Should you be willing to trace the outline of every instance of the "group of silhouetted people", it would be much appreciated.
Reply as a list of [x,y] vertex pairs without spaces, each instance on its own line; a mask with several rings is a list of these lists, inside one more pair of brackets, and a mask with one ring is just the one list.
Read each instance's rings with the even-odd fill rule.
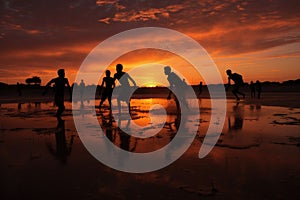
[[[229,68],[226,72],[228,76],[228,83],[226,89],[227,92],[231,84],[231,79],[234,83],[234,85],[232,91],[237,100],[241,100],[240,99],[238,95],[242,95],[242,98],[245,99],[245,93],[239,91],[239,89],[244,85],[243,76],[237,73],[232,73],[232,72]],[[258,99],[262,98],[261,97],[261,88],[262,90],[261,84],[259,80],[257,80],[255,84],[252,80],[250,83],[250,94],[251,98],[256,98],[256,94]]]
[[256,98],[260,99],[261,95],[261,84],[259,80],[258,80],[254,83],[252,80],[250,83],[250,94],[251,98]]
[[[106,70],[106,77],[104,77],[102,82],[100,91],[101,97],[99,108],[100,109],[105,100],[108,99],[110,109],[111,111],[111,99],[113,90],[115,86],[115,80],[119,81],[121,89],[119,95],[117,99],[118,102],[119,112],[121,112],[121,101],[125,101],[130,109],[130,87],[129,80],[136,86],[135,81],[131,78],[129,74],[125,72],[123,72],[123,68],[122,64],[116,64],[116,72],[112,78],[110,70]],[[53,79],[46,84],[46,88],[43,94],[44,96],[47,92],[49,87],[54,83],[55,91],[55,96],[54,100],[55,104],[58,108],[55,116],[60,117],[62,113],[65,109],[64,102],[64,89],[66,85],[69,90],[70,96],[71,98],[72,92],[69,82],[67,78],[65,78],[65,73],[64,69],[59,69],[57,73],[58,73],[58,77]],[[81,100],[83,97],[83,88],[85,85],[83,79],[80,84],[80,90]]]
[[[127,105],[130,112],[130,97],[132,93],[132,88],[130,85],[130,81],[136,88],[136,83],[132,77],[127,73],[123,71],[123,64],[116,64],[116,72],[112,78],[109,70],[105,70],[105,76],[102,81],[100,88],[100,93],[101,97],[99,107],[100,111],[105,100],[108,100],[109,105],[109,109],[111,112],[111,106],[112,94],[115,87],[115,82],[117,79],[120,84],[117,100],[119,113],[121,113],[121,101],[124,101]],[[177,108],[179,108],[179,100],[188,110],[189,108],[185,94],[187,90],[187,84],[184,79],[181,79],[176,73],[172,71],[170,66],[164,66],[164,72],[170,85],[169,89],[170,89],[167,99],[171,99],[172,93],[176,94],[175,100]],[[46,88],[43,95],[45,95],[50,85],[54,83],[55,91],[55,96],[54,100],[55,104],[58,108],[56,115],[59,118],[65,109],[64,102],[64,89],[66,85],[69,90],[70,98],[72,95],[72,91],[69,82],[67,78],[65,78],[65,73],[64,69],[59,69],[57,73],[58,73],[58,77],[53,79],[46,84]],[[231,85],[231,81],[235,82],[232,88],[232,92],[238,101],[240,100],[239,94],[244,100],[245,96],[245,93],[241,92],[240,89],[244,84],[242,74],[234,73],[229,69],[225,71],[228,76],[228,83],[226,87],[226,92]],[[261,91],[261,85],[259,81],[256,81],[255,85],[251,80],[250,86],[250,90],[251,98],[255,98],[257,94],[257,99],[260,99]],[[80,86],[80,90],[81,100],[83,97],[83,89],[85,85],[82,79],[81,81]],[[199,94],[203,93],[202,92],[202,82],[200,82],[199,89]]]
[[[130,97],[131,87],[129,82],[130,80],[133,84],[135,88],[136,87],[136,83],[129,74],[123,71],[123,65],[121,64],[117,64],[116,67],[116,71],[117,71],[114,75],[114,77],[110,77],[111,73],[109,70],[106,70],[106,77],[103,78],[100,91],[101,97],[99,108],[100,109],[106,99],[108,100],[109,104],[110,112],[111,110],[111,101],[113,90],[115,86],[115,80],[118,80],[120,84],[120,89],[119,94],[117,100],[118,105],[119,113],[121,112],[121,101],[127,102],[126,103],[128,107],[128,110],[130,110]],[[102,90],[103,86],[105,88]]]

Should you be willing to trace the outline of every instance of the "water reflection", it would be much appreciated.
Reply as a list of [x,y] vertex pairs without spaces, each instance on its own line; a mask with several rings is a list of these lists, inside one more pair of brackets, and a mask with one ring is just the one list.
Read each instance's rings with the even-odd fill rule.
[[[125,117],[121,115],[118,116],[118,121],[116,125],[115,120],[110,111],[109,113],[105,114],[102,113],[98,116],[100,116],[100,124],[105,133],[106,136],[109,140],[122,149],[128,151],[135,152],[137,144],[137,138],[133,137],[126,133],[130,133],[130,129],[131,117],[127,116]],[[135,139],[135,141],[131,144],[131,139]]]
[[[135,152],[137,144],[137,138],[135,138],[134,144],[133,142],[131,147],[131,140],[134,139],[134,137],[133,137],[126,133],[126,132],[130,133],[130,131],[131,131],[129,127],[130,127],[131,119],[125,119],[119,118],[118,123],[118,133],[120,140],[120,148],[122,148],[124,150],[132,152]],[[122,121],[124,121],[126,125],[125,126],[122,126]]]
[[[175,105],[171,107],[167,107],[168,112],[167,116],[154,111],[151,122],[149,111],[151,105],[157,103],[158,99],[154,101],[149,101],[146,104],[145,101],[140,101],[138,105],[136,100],[136,108],[130,115],[124,114],[119,114],[114,115],[108,110],[104,112],[97,113],[99,123],[106,136],[113,144],[126,151],[140,153],[151,152],[159,149],[170,143],[170,142],[176,135],[179,128],[185,133],[189,136],[189,129],[194,126],[199,124],[199,120],[197,120],[195,115],[195,121],[188,120],[182,117],[180,112],[174,112]],[[153,130],[157,130],[156,134],[145,138],[141,138],[133,136],[127,133],[146,134],[147,131],[151,131]],[[180,143],[182,146],[185,142],[186,137],[182,137]],[[175,149],[169,149],[167,153],[168,153],[170,157]],[[137,128],[134,124],[138,124],[147,128]],[[160,125],[157,121],[166,122],[164,124]],[[161,126],[161,129],[156,127]]]
[[116,131],[114,126],[113,128],[113,118],[111,114],[111,113],[107,116],[109,117],[104,116],[101,112],[100,117],[101,115],[101,120],[100,124],[102,127],[104,131],[106,136],[110,141],[114,143],[115,141],[116,135]]
[[[241,130],[243,126],[244,120],[244,105],[239,105],[239,101],[237,104],[232,107],[233,113],[233,118],[232,116],[229,115],[228,118],[228,127],[229,131],[234,131]],[[232,122],[232,117],[233,119],[233,121]]]
[[69,142],[67,142],[65,131],[65,121],[60,118],[57,118],[57,125],[55,131],[55,147],[52,145],[48,143],[47,146],[48,150],[52,156],[53,155],[61,164],[66,164],[67,162],[67,157],[71,154],[74,137],[72,134]]
[[18,110],[21,110],[22,108],[22,103],[18,103]]
[[[40,111],[41,109],[41,102],[33,102],[34,106],[34,111]],[[21,111],[22,109],[22,105],[26,103],[19,103],[21,102],[17,103],[17,107],[18,111]],[[31,111],[32,109],[32,103],[27,103],[27,111]]]

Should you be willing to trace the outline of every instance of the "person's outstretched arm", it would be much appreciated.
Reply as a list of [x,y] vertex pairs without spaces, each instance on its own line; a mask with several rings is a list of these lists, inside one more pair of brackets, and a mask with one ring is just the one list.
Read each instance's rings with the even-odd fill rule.
[[113,78],[115,84],[116,79],[117,80],[118,80],[116,76],[116,73]]
[[101,85],[100,84],[99,96],[101,96],[102,90],[104,84],[104,80],[103,78]]
[[55,82],[53,78],[52,80],[49,81],[46,85],[44,92],[42,93],[43,97],[48,91],[50,85]]
[[134,84],[135,87],[136,85],[136,83],[132,77],[128,74],[128,77],[130,81]]
[[115,87],[115,79],[113,79],[112,89],[116,88]]

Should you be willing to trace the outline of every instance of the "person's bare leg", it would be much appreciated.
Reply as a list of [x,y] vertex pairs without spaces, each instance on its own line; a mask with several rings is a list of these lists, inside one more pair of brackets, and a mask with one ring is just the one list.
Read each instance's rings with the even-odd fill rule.
[[99,110],[100,110],[102,105],[103,105],[104,100],[101,100],[99,106]]
[[238,96],[236,91],[234,89],[232,92],[236,98],[236,100],[240,100],[240,98]]
[[109,106],[109,110],[112,111],[111,104],[111,97],[108,97]]
[[245,94],[239,91],[235,92],[243,96],[243,99],[245,99]]
[[63,103],[61,105],[61,102],[58,106],[58,111],[57,109],[56,116],[59,117],[60,117],[63,112],[65,109],[65,107]]

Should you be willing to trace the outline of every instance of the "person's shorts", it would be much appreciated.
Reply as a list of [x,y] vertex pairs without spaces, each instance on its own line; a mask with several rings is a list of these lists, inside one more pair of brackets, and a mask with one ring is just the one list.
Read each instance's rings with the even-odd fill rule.
[[107,99],[107,98],[110,99],[111,99],[112,95],[112,90],[109,90],[105,89],[102,93],[101,100],[103,101]]

